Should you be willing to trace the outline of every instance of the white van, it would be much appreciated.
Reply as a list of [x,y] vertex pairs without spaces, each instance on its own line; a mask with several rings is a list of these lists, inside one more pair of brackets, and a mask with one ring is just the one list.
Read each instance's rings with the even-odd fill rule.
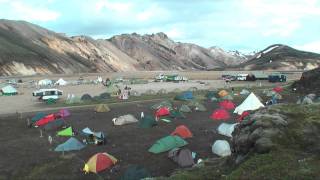
[[238,74],[237,76],[237,80],[240,81],[246,81],[246,79],[248,75],[249,74]]

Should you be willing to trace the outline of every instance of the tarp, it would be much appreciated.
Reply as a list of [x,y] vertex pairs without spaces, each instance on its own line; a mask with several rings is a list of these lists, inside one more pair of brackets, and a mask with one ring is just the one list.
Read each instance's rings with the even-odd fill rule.
[[180,112],[186,112],[184,113],[192,112],[192,110],[188,107],[190,106],[184,104],[182,105],[181,106],[179,109]]
[[130,165],[126,170],[122,177],[121,176],[120,180],[140,180],[146,178],[151,177],[151,173],[148,170],[141,166],[137,165]]
[[171,134],[172,136],[177,135],[175,136],[180,136],[180,137],[185,139],[187,138],[191,138],[193,136],[190,130],[184,125],[181,125],[177,127],[176,128]]
[[219,103],[219,105],[220,107],[226,109],[226,110],[230,110],[235,108],[235,104],[231,101],[229,100],[225,100]]
[[45,125],[50,122],[55,120],[56,118],[54,114],[50,114],[46,116],[39,120],[35,123],[35,126],[41,126]]
[[2,88],[1,89],[2,94],[5,95],[16,95],[18,93],[16,89],[10,85],[8,85]]
[[61,78],[59,80],[54,83],[57,85],[63,86],[67,85],[67,81],[66,81]]
[[93,173],[97,173],[110,168],[117,163],[118,160],[116,158],[109,154],[105,152],[103,153],[98,153],[94,155],[88,160],[83,169],[86,173],[93,172]]
[[154,118],[154,117],[148,115],[144,116],[144,117],[140,119],[139,123],[139,127],[144,128],[150,128],[157,125],[157,123],[155,119]]
[[67,128],[57,132],[57,135],[60,136],[73,136],[73,130],[71,126]]
[[216,110],[211,114],[210,118],[214,119],[215,120],[226,120],[230,119],[230,115],[228,111],[224,109],[218,109]]
[[216,140],[212,146],[212,152],[217,155],[222,157],[229,156],[231,155],[231,151],[229,143],[225,140],[217,140],[217,142]]
[[47,114],[42,112],[38,112],[38,114],[37,112],[35,116],[31,118],[31,122],[34,123],[38,121],[46,116],[47,116]]
[[260,109],[258,108],[264,107],[264,106],[257,97],[254,93],[252,93],[237,107],[236,108],[234,112],[235,113],[239,114],[239,115],[243,113],[244,111],[255,110]]
[[163,107],[159,109],[155,112],[155,116],[158,117],[170,115],[170,112],[168,108],[167,107]]
[[65,142],[57,146],[54,151],[67,151],[80,150],[84,148],[86,146],[80,142],[80,141],[73,137],[72,137],[70,138]]
[[193,96],[192,91],[185,91],[187,92],[183,92],[175,97],[175,100],[180,100],[184,101],[193,99]]
[[167,136],[160,139],[154,144],[152,146],[148,151],[152,153],[156,154],[168,151],[174,148],[178,148],[187,145],[188,143],[180,137],[178,136],[173,136],[169,135],[171,136]]
[[115,118],[111,121],[113,121],[114,125],[122,125],[134,123],[138,122],[138,121],[133,115],[129,114],[121,116],[120,116],[117,118]]
[[220,90],[222,91],[219,91],[218,95],[221,97],[227,96],[228,94],[229,93],[225,90]]
[[83,129],[82,132],[86,135],[92,135],[100,139],[106,138],[105,137],[105,136],[103,132],[95,132],[90,129],[90,128],[87,127]]
[[192,152],[188,149],[184,148],[182,149],[176,148],[169,151],[168,156],[171,159],[175,162],[181,167],[190,167],[194,165],[195,164],[194,161],[192,154]]
[[235,126],[239,123],[230,124],[226,123],[222,123],[222,125],[221,123],[217,129],[219,134],[229,137],[232,137],[232,131],[233,133]]
[[96,106],[94,110],[96,112],[109,112],[110,111],[110,107],[109,109],[108,105],[104,104],[100,104]]
[[55,119],[54,121],[50,121],[50,122],[44,125],[44,129],[47,130],[56,130],[60,128],[65,125],[65,123],[63,119]]

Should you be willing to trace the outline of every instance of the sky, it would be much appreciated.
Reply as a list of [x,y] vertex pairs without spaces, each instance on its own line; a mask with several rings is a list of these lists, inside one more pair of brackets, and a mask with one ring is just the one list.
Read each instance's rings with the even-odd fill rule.
[[0,19],[24,20],[41,26],[60,33],[65,33],[69,36],[80,35],[86,35],[95,38],[109,38],[115,35],[129,33],[150,34],[160,32],[166,33],[174,41],[193,43],[206,47],[217,46],[227,50],[238,50],[244,52],[250,52],[264,49],[268,46],[277,43],[286,44],[295,48],[320,53],[320,0],[0,0]]

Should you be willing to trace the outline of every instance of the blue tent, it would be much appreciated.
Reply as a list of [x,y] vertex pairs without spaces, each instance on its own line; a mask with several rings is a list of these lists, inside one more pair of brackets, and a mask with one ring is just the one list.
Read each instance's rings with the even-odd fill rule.
[[191,91],[187,91],[185,92],[184,92],[180,94],[175,97],[175,100],[189,100],[193,99],[193,93]]
[[54,151],[65,151],[80,150],[84,148],[86,146],[83,144],[75,138],[73,137],[72,137],[65,142],[64,143],[57,146]]

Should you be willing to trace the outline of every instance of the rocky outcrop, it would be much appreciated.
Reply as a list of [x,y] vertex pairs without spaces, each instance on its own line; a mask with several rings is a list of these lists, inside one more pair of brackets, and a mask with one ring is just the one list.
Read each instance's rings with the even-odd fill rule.
[[294,83],[292,86],[298,90],[296,91],[298,91],[305,94],[306,93],[313,93],[320,94],[320,68],[319,68],[309,71],[303,73],[300,80]]

